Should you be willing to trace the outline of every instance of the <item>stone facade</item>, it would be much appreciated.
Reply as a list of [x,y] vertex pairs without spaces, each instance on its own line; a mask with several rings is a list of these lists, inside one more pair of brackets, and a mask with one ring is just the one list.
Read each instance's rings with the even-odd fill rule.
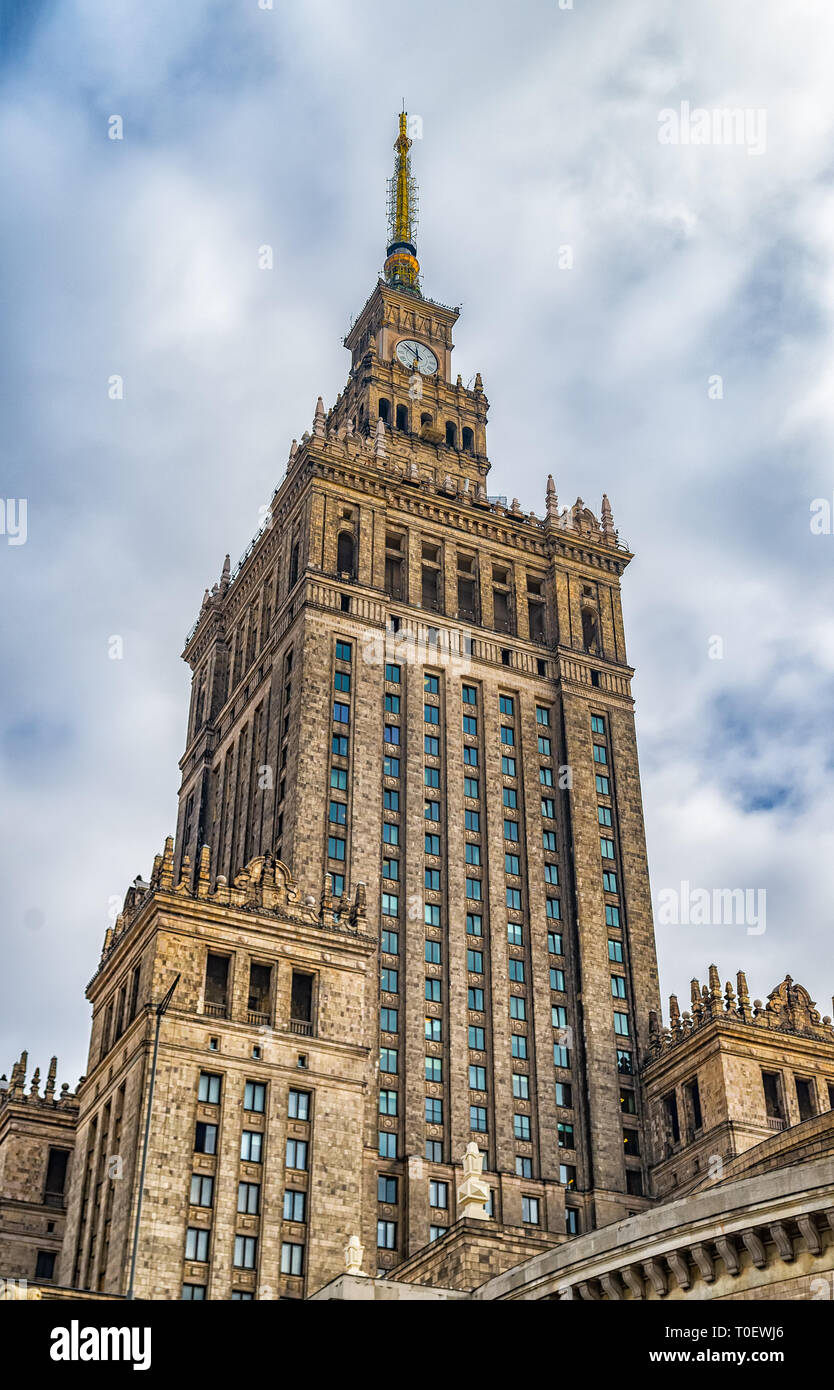
[[78,1096],[70,1093],[66,1082],[56,1096],[57,1059],[52,1057],[42,1092],[39,1068],[27,1084],[27,1055],[25,1051],[12,1069],[10,1081],[0,1077],[0,1279],[57,1282],[58,1262],[66,1221],[65,1204],[71,1171],[78,1109]]

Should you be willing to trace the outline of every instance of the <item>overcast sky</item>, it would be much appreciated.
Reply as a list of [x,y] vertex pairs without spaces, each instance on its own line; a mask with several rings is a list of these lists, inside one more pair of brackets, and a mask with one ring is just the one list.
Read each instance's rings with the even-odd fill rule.
[[[349,368],[341,337],[369,294],[384,258],[386,186],[401,101],[423,124],[412,154],[422,200],[418,247],[426,295],[461,306],[454,360],[466,383],[480,370],[490,402],[490,488],[542,513],[546,475],[553,472],[561,502],[611,500],[617,527],[636,554],[622,585],[637,712],[653,891],[734,887],[766,892],[766,927],[657,925],[663,997],[717,961],[723,981],[746,967],[752,995],[763,997],[789,971],[831,1013],[833,535],[811,532],[811,503],[833,496],[834,11],[829,0],[647,0],[426,1],[411,11],[385,1],[193,0],[4,0],[0,88],[0,256],[5,284],[1,496],[28,499],[26,544],[0,534],[3,676],[0,752],[4,966],[0,983],[0,1072],[26,1047],[43,1070],[53,1051],[72,1086],[86,1064],[89,1010],[83,990],[96,968],[110,907],[172,832],[190,683],[181,644],[228,550],[236,561],[284,469],[290,439],[310,427],[317,394],[332,404]],[[749,112],[739,142],[661,143],[682,106]],[[257,248],[269,244],[275,268],[259,270]],[[124,399],[108,398],[112,376],[123,377]],[[123,639],[123,659],[109,659],[112,637]]]

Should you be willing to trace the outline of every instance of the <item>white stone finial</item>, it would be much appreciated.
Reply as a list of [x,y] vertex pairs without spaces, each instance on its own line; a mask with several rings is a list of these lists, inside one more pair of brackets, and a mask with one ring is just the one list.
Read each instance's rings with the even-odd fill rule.
[[325,437],[325,414],[323,402],[323,398],[319,396],[317,401],[314,419],[314,425],[313,432],[315,436],[321,438]]
[[363,1275],[361,1266],[364,1255],[364,1247],[357,1235],[352,1235],[344,1248],[346,1272],[350,1275]]
[[374,445],[374,452],[377,458],[383,458],[386,456],[385,435],[385,425],[381,416],[377,421]]
[[467,1146],[463,1161],[464,1178],[458,1189],[457,1200],[463,1218],[488,1219],[486,1207],[490,1196],[490,1188],[483,1178],[483,1158],[476,1143],[470,1142]]

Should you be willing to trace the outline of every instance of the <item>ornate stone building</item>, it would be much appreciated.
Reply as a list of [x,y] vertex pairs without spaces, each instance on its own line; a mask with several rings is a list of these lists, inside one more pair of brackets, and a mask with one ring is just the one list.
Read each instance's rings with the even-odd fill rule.
[[[571,1260],[565,1249],[648,1219],[653,1199],[691,1189],[716,1153],[729,1164],[774,1128],[751,1100],[742,1120],[735,1104],[769,1030],[743,997],[722,1018],[711,987],[691,1018],[658,1033],[659,993],[620,578],[631,558],[603,497],[598,518],[582,501],[561,509],[549,478],[542,517],[488,493],[487,400],[479,373],[465,386],[453,363],[456,310],[425,297],[419,279],[406,115],[400,117],[385,269],[344,340],[351,359],[346,388],[328,411],[319,397],[311,429],[295,442],[264,526],[233,573],[227,558],[184,647],[193,678],[175,838],[130,890],[87,992],[94,1012],[87,1077],[77,1096],[77,1139],[59,1281],[72,1289],[164,1299],[354,1297],[340,1278],[348,1236],[367,1252],[355,1297],[422,1297],[433,1284],[458,1296],[534,1261]],[[789,1055],[820,1100],[830,1027],[822,1025]],[[778,1019],[811,1019],[807,998],[791,986]],[[698,1073],[703,1123],[717,1135],[697,1133],[691,1080]],[[679,1140],[669,1128],[672,1096],[684,1121]]]

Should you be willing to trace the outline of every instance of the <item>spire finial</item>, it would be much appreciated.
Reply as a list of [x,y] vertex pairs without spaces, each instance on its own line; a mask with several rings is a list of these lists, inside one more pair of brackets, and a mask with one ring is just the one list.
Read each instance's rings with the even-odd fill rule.
[[386,281],[390,285],[419,295],[419,268],[413,236],[417,218],[417,186],[411,174],[410,151],[412,143],[407,134],[407,114],[404,108],[399,117],[399,131],[395,146],[395,173],[388,186],[388,207],[389,241],[384,271]]

